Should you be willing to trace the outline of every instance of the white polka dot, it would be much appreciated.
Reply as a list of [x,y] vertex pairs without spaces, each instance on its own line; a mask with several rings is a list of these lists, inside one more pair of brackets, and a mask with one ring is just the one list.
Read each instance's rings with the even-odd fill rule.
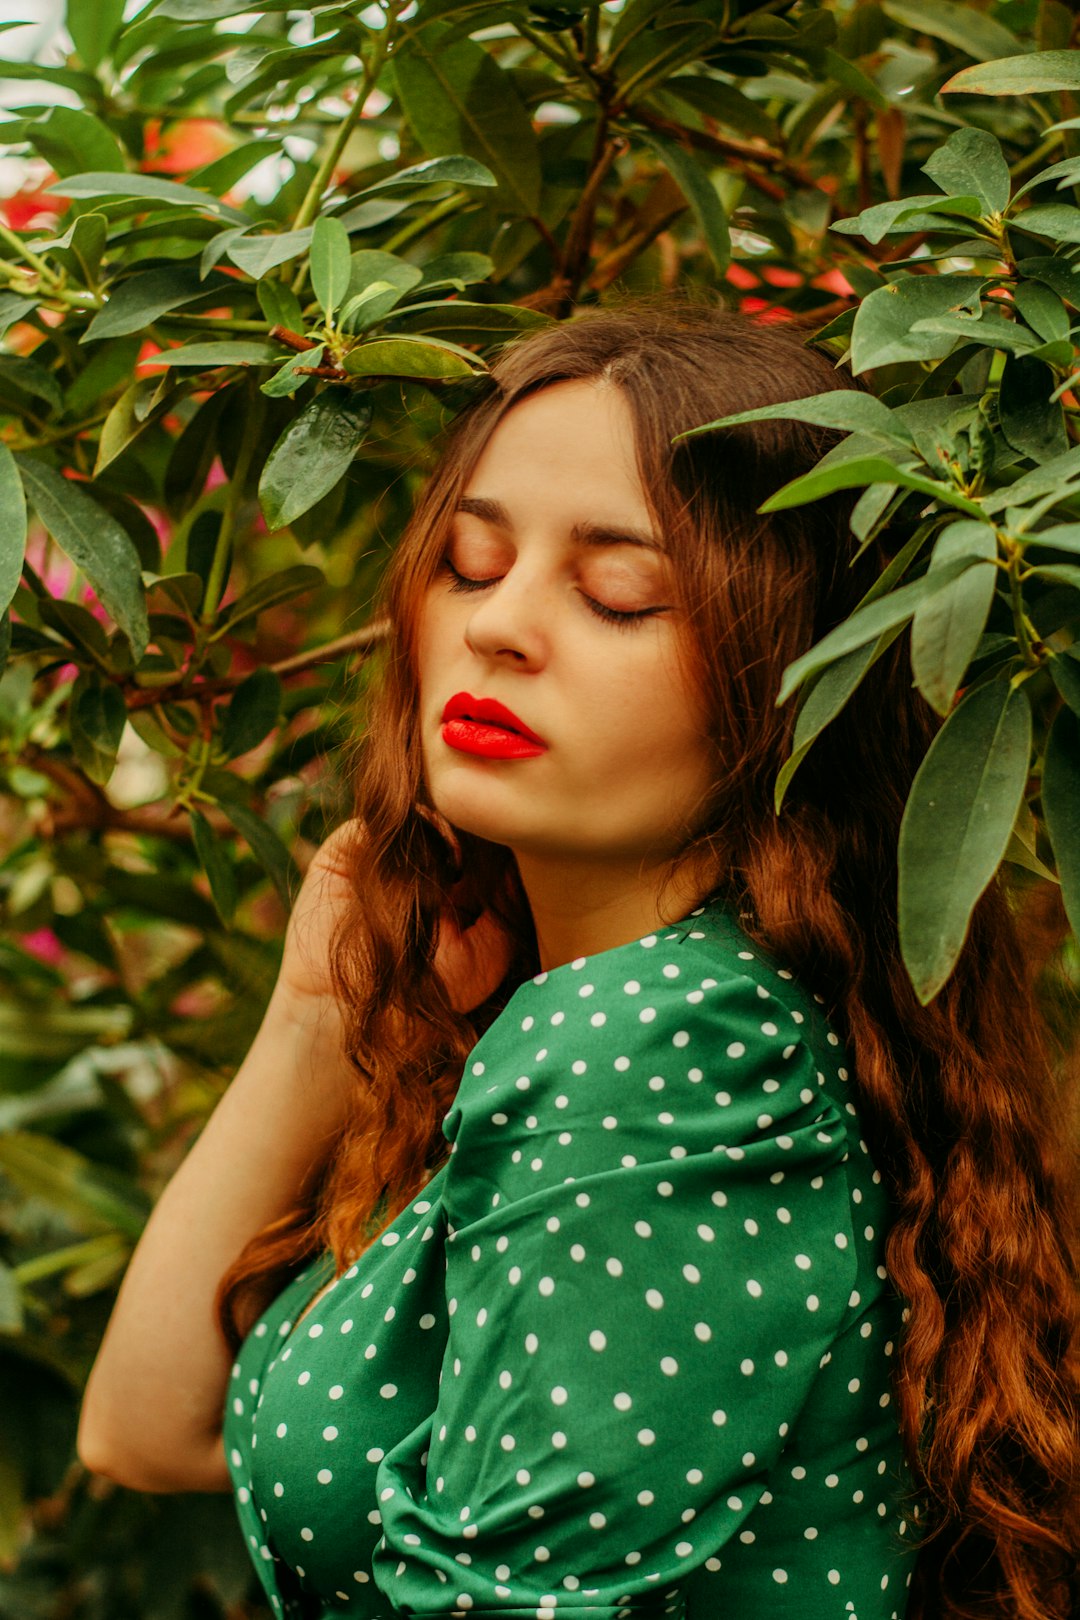
[[744,1055],[746,1049],[744,1044],[736,1041],[729,1044],[726,1050],[728,1058],[738,1058]]

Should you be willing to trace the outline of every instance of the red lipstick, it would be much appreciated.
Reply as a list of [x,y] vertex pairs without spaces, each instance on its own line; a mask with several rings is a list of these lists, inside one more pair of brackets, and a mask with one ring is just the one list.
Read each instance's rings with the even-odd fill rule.
[[494,699],[474,697],[466,692],[458,692],[447,701],[442,716],[442,736],[447,745],[464,752],[492,759],[514,759],[535,757],[545,752],[547,745],[506,706]]

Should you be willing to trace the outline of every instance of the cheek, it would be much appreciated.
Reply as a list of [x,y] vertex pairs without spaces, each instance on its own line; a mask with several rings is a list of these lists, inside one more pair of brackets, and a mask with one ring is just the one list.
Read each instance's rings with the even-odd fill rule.
[[651,656],[627,658],[608,666],[607,677],[591,686],[588,733],[595,741],[594,767],[602,758],[607,769],[617,774],[621,770],[647,776],[697,774],[704,770],[708,744],[700,696],[688,688],[687,679],[670,646],[651,649]]

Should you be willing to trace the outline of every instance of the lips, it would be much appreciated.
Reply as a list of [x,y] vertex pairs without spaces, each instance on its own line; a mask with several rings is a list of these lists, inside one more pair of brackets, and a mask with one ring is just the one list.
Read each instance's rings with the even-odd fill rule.
[[442,716],[443,723],[456,719],[468,719],[485,724],[497,726],[514,733],[541,747],[546,747],[544,741],[510,710],[497,700],[489,698],[476,698],[466,692],[459,692],[450,698],[444,708]]

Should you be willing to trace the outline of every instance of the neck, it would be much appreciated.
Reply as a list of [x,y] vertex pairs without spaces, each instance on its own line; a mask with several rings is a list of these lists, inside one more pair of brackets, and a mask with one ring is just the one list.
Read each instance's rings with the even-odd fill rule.
[[661,883],[668,867],[627,872],[624,868],[549,863],[519,854],[517,860],[522,884],[529,902],[536,934],[541,971],[547,971],[582,956],[589,956],[633,941],[680,919],[701,904],[711,887],[700,871],[682,870],[661,894]]

